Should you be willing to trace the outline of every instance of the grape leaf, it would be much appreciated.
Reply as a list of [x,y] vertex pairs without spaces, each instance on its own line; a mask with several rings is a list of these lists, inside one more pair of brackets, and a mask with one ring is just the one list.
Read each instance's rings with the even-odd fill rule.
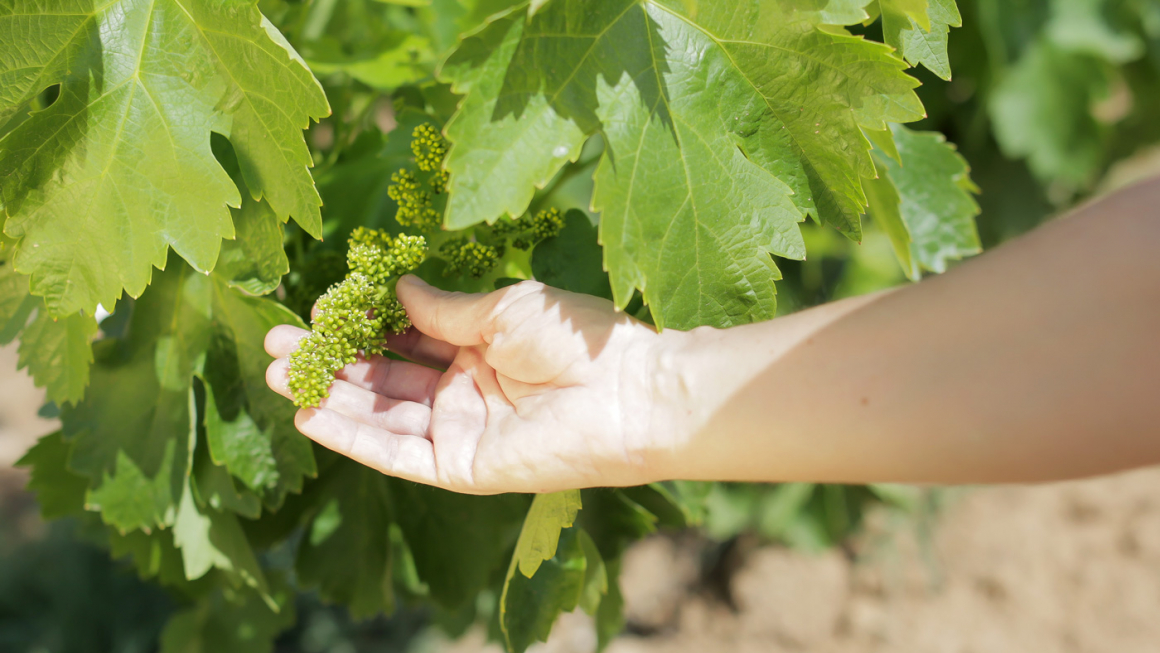
[[224,240],[214,273],[231,285],[254,295],[262,295],[274,291],[280,283],[282,276],[289,272],[289,262],[283,246],[283,226],[268,203],[244,197],[240,208],[231,210],[235,231],[235,240]]
[[185,575],[190,581],[200,578],[213,569],[220,569],[237,585],[244,583],[264,596],[268,596],[269,590],[265,576],[235,514],[199,506],[194,498],[192,485],[187,483],[175,516],[173,531],[174,544],[181,550]]
[[262,495],[264,504],[273,510],[279,506],[287,493],[301,492],[303,478],[317,474],[310,442],[293,427],[295,407],[268,388],[265,379],[266,368],[273,359],[263,349],[265,334],[276,325],[287,324],[306,327],[298,317],[282,305],[269,299],[250,297],[227,287],[214,274],[212,279],[212,309],[214,328],[205,369],[207,384],[207,437],[214,462],[223,465],[247,487]]
[[57,404],[74,403],[82,398],[89,381],[89,370],[93,359],[91,343],[98,330],[98,324],[92,316],[75,313],[54,319],[42,305],[36,317],[22,332],[19,350],[18,367],[27,367],[37,386],[45,388],[49,399]]
[[1094,174],[1102,160],[1105,131],[1090,111],[1093,103],[1106,94],[1109,83],[1105,69],[1099,60],[1063,50],[1041,37],[1009,68],[993,90],[987,106],[996,139],[1006,155],[1013,158],[1026,158],[1030,169],[1043,181],[1057,180],[1074,185],[1081,185]]
[[[222,419],[207,419],[206,434],[215,463],[223,464],[248,487],[261,493],[267,505],[278,506],[286,492],[300,490],[303,477],[316,473],[309,442],[292,428],[293,409],[265,386],[265,368],[271,358],[260,349],[265,332],[278,323],[301,323],[283,307],[269,300],[245,296],[218,277],[200,274],[172,259],[168,271],[155,275],[149,291],[136,302],[126,338],[105,340],[95,347],[97,362],[93,369],[93,385],[83,401],[63,412],[64,433],[76,442],[69,466],[90,479],[89,505],[120,530],[172,526],[184,488],[195,400],[193,382],[194,375],[207,379],[206,400]],[[248,436],[223,447],[221,441],[255,423]],[[254,455],[264,449],[266,457]]]
[[867,187],[872,188],[870,210],[890,237],[907,277],[917,280],[923,270],[940,273],[946,270],[948,261],[981,252],[981,246],[974,220],[980,209],[970,193],[977,190],[969,179],[969,165],[941,133],[913,131],[895,124],[893,134],[900,162],[875,149],[875,162],[881,172],[880,178]]
[[559,542],[551,557],[543,561],[534,576],[529,577],[516,571],[520,564],[518,556],[513,558],[509,568],[500,600],[500,624],[508,650],[514,653],[523,653],[534,641],[546,641],[553,624],[560,613],[571,611],[583,602],[587,612],[597,612],[600,599],[607,590],[607,577],[603,562],[589,536],[581,528],[569,527],[558,533]]
[[492,580],[494,571],[502,569],[508,554],[518,535],[521,522],[528,509],[526,497],[518,495],[473,496],[454,493],[391,478],[391,491],[397,522],[412,553],[419,576],[428,585],[430,597],[447,609],[459,608],[471,600]]
[[29,296],[29,284],[28,277],[16,273],[13,269],[10,260],[5,260],[0,266],[0,333],[4,333],[4,338],[0,338],[0,343],[5,344],[11,342],[27,323],[29,317],[35,309],[38,302],[34,298]]
[[817,29],[818,12],[788,9],[776,4],[711,3],[686,11],[677,3],[558,0],[529,18],[519,5],[466,37],[439,73],[465,98],[445,130],[452,145],[445,165],[452,174],[446,224],[453,229],[524,212],[535,188],[544,186],[566,161],[576,161],[586,136],[600,131],[607,146],[598,170],[593,206],[603,211],[600,232],[617,305],[626,306],[634,288],[641,288],[659,326],[733,325],[773,316],[775,269],[769,253],[800,259],[805,251],[796,223],[810,213],[856,238],[865,201],[860,179],[874,174],[861,126],[882,129],[886,122],[912,121],[924,115],[904,65],[884,45]]
[[273,606],[253,594],[228,590],[216,591],[198,601],[193,607],[175,614],[166,626],[160,637],[160,653],[268,653],[273,650],[276,637],[294,624],[297,618],[294,601],[294,592],[282,581],[275,585]]
[[950,27],[960,27],[963,21],[954,0],[931,0],[928,8],[925,1],[911,0],[880,0],[884,41],[899,50],[907,61],[916,66],[921,64],[944,80],[952,78],[947,48]]
[[795,5],[801,12],[816,11],[816,23],[823,25],[851,25],[868,20],[870,17],[865,8],[872,0],[814,0],[788,0],[789,3]]
[[20,240],[15,259],[16,270],[32,276],[32,293],[43,296],[54,316],[113,305],[123,290],[138,297],[149,283],[152,267],[163,268],[170,246],[199,271],[213,268],[223,239],[234,235],[227,206],[240,206],[240,194],[210,152],[210,130],[229,136],[254,197],[264,197],[283,222],[291,215],[310,233],[320,234],[319,198],[309,175],[310,156],[300,130],[330,111],[320,86],[280,34],[261,16],[253,0],[115,1],[99,5],[91,0],[8,0],[0,5],[0,72],[6,90],[0,96],[0,115],[9,114],[51,85],[60,84],[60,97],[0,139],[0,197],[6,218],[5,233]]
[[239,484],[224,466],[215,464],[210,457],[203,432],[200,432],[194,459],[193,484],[198,505],[208,507],[221,512],[231,512],[250,519],[258,519],[261,514],[261,502],[260,497],[244,486],[239,487]]
[[584,293],[611,299],[611,289],[607,275],[602,266],[602,249],[598,241],[597,229],[583,211],[573,208],[564,215],[565,225],[558,235],[536,245],[532,253],[531,266],[535,279],[551,286],[574,292]]
[[616,560],[630,543],[655,532],[657,523],[657,517],[639,504],[626,496],[624,492],[618,489],[594,488],[581,491],[584,508],[579,514],[576,524],[581,527],[591,536],[605,560]]
[[172,525],[182,488],[189,440],[191,391],[166,388],[159,382],[152,357],[143,355],[126,362],[114,361],[108,347],[99,347],[93,373],[93,388],[77,406],[62,411],[65,436],[75,441],[69,467],[91,480],[85,507],[99,512],[106,523],[122,532]]
[[67,470],[67,460],[71,448],[59,431],[42,437],[15,463],[16,467],[31,467],[30,478],[26,489],[35,493],[44,519],[53,519],[83,512],[85,492],[88,486],[88,480]]
[[325,39],[311,44],[303,48],[303,56],[313,72],[319,75],[325,75],[341,71],[371,87],[393,90],[400,86],[420,80],[429,75],[434,59],[427,38],[409,35],[401,38],[388,39],[378,43],[368,44],[353,54],[344,52],[344,45],[349,46],[352,40]]
[[608,591],[601,601],[595,615],[595,628],[597,636],[597,651],[603,651],[613,639],[623,631],[626,621],[624,613],[624,599],[620,589],[619,581],[621,560],[618,558],[605,561],[606,574],[608,579]]
[[1137,35],[1128,30],[1119,29],[1108,22],[1109,3],[1104,0],[1052,0],[1051,5],[1051,17],[1045,29],[1046,36],[1056,45],[1071,52],[1093,54],[1115,64],[1121,64],[1137,59],[1145,53],[1145,45]]
[[186,579],[181,553],[174,544],[172,531],[167,529],[148,532],[138,530],[122,534],[114,530],[107,531],[108,543],[111,557],[115,559],[127,559],[136,569],[139,576],[144,579],[152,578],[169,587],[175,588],[189,595],[197,594],[215,580],[212,573],[192,583]]
[[357,620],[392,613],[394,605],[389,534],[391,519],[390,493],[387,478],[379,472],[348,460],[333,463],[320,479],[314,499],[320,506],[305,532],[295,566],[299,578],[305,586],[317,586],[323,600],[346,606]]
[[[27,367],[37,386],[46,388],[49,399],[57,404],[74,403],[80,399],[89,380],[89,369],[92,362],[91,342],[97,331],[98,326],[94,318],[76,312],[56,320],[49,314],[40,298],[29,295],[29,277],[14,272],[10,260],[0,264],[0,342],[6,343],[21,335],[21,343],[18,350],[18,369]],[[30,324],[28,319],[35,311],[36,316]]]
[[517,542],[513,558],[519,570],[524,576],[531,578],[536,572],[542,562],[555,556],[561,530],[571,527],[581,507],[581,496],[578,489],[554,493],[536,495],[526,517]]

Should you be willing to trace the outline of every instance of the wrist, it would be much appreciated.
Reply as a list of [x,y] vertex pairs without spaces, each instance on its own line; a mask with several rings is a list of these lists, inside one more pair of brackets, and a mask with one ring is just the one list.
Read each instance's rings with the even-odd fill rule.
[[646,429],[643,439],[647,446],[641,455],[644,476],[649,481],[698,478],[702,476],[695,463],[691,445],[696,435],[704,429],[716,408],[713,395],[704,384],[713,375],[706,367],[705,353],[717,350],[724,331],[708,327],[702,327],[687,332],[670,329],[653,335],[647,346],[643,367],[643,406],[648,406]]

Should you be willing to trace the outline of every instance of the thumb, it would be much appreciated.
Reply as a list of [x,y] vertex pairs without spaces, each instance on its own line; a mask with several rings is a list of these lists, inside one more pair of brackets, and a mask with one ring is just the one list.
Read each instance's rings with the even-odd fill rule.
[[493,315],[499,293],[475,294],[445,291],[434,287],[413,275],[405,275],[399,279],[395,292],[414,326],[421,332],[433,338],[458,346],[471,346],[486,343],[494,332]]

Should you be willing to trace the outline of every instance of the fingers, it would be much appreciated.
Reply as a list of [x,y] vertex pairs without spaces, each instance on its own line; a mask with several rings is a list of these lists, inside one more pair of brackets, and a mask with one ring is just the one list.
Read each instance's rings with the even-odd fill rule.
[[336,378],[378,394],[397,399],[418,403],[428,407],[432,404],[437,383],[442,375],[441,371],[413,363],[376,356],[368,360],[362,359],[339,370],[336,374]]
[[408,316],[417,329],[432,338],[459,346],[472,346],[486,343],[493,327],[492,320],[498,302],[509,292],[510,288],[486,294],[470,294],[445,291],[432,287],[413,275],[406,275],[400,279],[396,287],[397,296],[407,311]]
[[[336,380],[330,388],[329,396],[321,402],[320,407],[328,409],[373,427],[387,430],[397,433],[425,437],[429,430],[431,412],[429,407],[420,403],[388,397],[343,380]],[[285,358],[274,361],[267,369],[267,382],[270,387],[287,398],[292,398],[287,381],[288,362]]]
[[421,483],[438,485],[433,445],[429,440],[416,436],[396,433],[371,426],[329,409],[300,409],[295,417],[295,424],[299,431],[321,445],[386,474]]
[[408,359],[422,364],[445,369],[450,366],[460,348],[445,341],[438,340],[422,333],[418,329],[412,328],[402,334],[386,334],[386,340],[388,349]]
[[281,358],[288,355],[298,348],[299,341],[311,332],[289,325],[280,325],[271,329],[267,334],[264,341],[264,346],[267,353],[276,358]]
[[[430,406],[441,373],[437,370],[411,363],[376,356],[369,359],[362,359],[337,371],[336,377],[373,392],[392,398],[415,402]],[[396,338],[408,338],[412,343],[405,349],[418,355],[423,362],[431,362],[445,368],[455,356],[440,348],[442,344],[457,352],[457,347],[430,340],[417,332],[409,333]],[[301,338],[310,332],[288,325],[274,327],[267,335],[265,341],[266,352],[277,358],[284,359],[296,349]],[[271,373],[277,372],[270,386],[284,395],[288,394],[274,387],[275,381],[285,387],[286,360],[271,365]],[[403,355],[410,357],[406,351],[401,351]]]
[[[388,349],[404,357],[425,365],[446,369],[454,359],[459,348],[449,343],[435,339],[422,333],[416,329],[411,329],[402,334],[386,334],[387,345]],[[297,349],[300,340],[311,332],[289,325],[280,325],[271,329],[265,339],[265,351],[276,359],[287,356]]]
[[465,347],[441,380],[436,392],[436,402],[432,408],[430,431],[440,465],[439,471],[444,478],[464,479],[469,484],[474,482],[474,462],[476,450],[489,418],[488,406],[474,375],[481,360],[479,352]]

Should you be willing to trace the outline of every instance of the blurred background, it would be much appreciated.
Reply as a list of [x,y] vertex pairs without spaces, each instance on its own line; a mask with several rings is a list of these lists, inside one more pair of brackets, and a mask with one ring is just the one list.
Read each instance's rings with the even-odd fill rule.
[[[1160,651],[1160,469],[1146,469],[1110,477],[1034,487],[954,488],[717,485],[709,493],[701,529],[663,532],[636,544],[625,556],[621,577],[628,627],[608,649],[616,653],[705,651],[1142,653]],[[951,81],[916,69],[929,117],[915,128],[942,131],[967,159],[979,191],[978,231],[984,248],[992,248],[1099,194],[1160,172],[1160,0],[962,0],[963,27],[950,32]],[[17,365],[16,342],[0,348],[0,653],[145,653],[157,650],[160,631],[177,605],[162,589],[138,580],[129,565],[115,562],[73,522],[42,522],[33,496],[24,490],[27,474],[13,465],[36,438],[55,429],[54,410]],[[299,624],[278,639],[277,651],[309,653],[499,651],[482,627],[403,605],[394,615],[359,622],[308,594],[298,598]],[[810,260],[780,263],[779,313],[907,282],[885,237],[870,218],[862,244],[805,224]],[[541,652],[592,652],[597,641],[588,617],[579,612],[561,618]],[[334,140],[334,125],[325,120],[310,131],[316,150]],[[367,128],[387,130],[394,124],[388,102]],[[267,13],[302,3],[262,0]],[[863,30],[871,39],[882,37],[874,23]],[[308,53],[312,43],[294,43]]]

